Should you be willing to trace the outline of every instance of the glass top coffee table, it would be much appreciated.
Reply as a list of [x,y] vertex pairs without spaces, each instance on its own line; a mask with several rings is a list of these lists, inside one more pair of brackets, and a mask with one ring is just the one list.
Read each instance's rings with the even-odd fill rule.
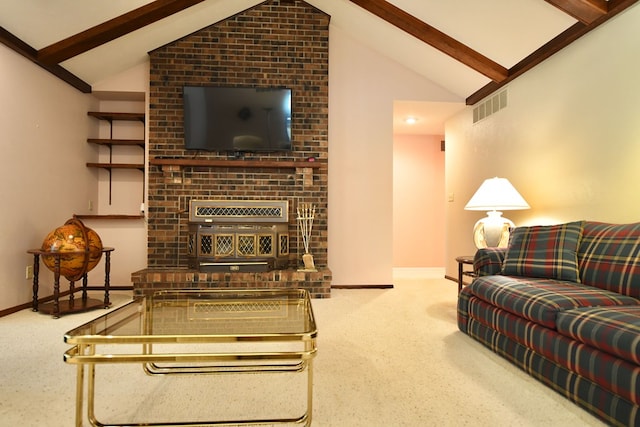
[[112,425],[97,420],[95,414],[95,368],[100,364],[139,363],[148,375],[239,373],[306,373],[306,411],[300,417],[269,419],[126,423],[126,425],[244,425],[289,424],[310,425],[312,409],[312,363],[317,351],[317,330],[308,293],[302,289],[281,290],[252,290],[160,291],[151,296],[137,299],[66,333],[63,340],[74,346],[64,353],[65,362],[77,365],[75,425],[82,426],[83,420],[85,366],[87,370],[87,412],[90,423],[95,426]]

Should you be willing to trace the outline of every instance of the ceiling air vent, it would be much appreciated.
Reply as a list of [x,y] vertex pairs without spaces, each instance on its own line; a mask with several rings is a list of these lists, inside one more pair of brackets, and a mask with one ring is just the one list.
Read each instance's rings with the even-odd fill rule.
[[507,90],[504,90],[482,102],[477,106],[473,110],[473,123],[477,123],[478,121],[482,120],[507,106]]

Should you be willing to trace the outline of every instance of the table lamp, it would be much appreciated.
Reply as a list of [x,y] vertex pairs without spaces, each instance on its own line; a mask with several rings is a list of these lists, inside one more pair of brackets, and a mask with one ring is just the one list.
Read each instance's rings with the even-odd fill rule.
[[514,223],[509,219],[502,217],[502,210],[513,210],[530,209],[529,205],[513,186],[506,178],[493,177],[484,181],[466,205],[464,210],[478,210],[487,211],[487,217],[483,218],[476,222],[473,232],[474,238],[474,242],[477,248],[494,247],[507,247],[510,229],[515,227]]

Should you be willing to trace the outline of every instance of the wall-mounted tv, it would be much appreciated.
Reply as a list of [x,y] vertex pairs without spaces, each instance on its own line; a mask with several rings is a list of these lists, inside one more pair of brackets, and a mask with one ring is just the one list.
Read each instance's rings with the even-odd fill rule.
[[185,149],[224,152],[274,152],[291,150],[291,89],[283,88],[218,87],[212,86],[184,86],[183,91],[184,113],[184,133]]

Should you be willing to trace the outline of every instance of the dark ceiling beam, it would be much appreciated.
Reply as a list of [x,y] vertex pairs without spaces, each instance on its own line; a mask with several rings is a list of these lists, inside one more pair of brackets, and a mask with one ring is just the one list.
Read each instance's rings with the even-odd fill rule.
[[501,82],[491,82],[473,94],[466,99],[466,105],[473,105],[524,73],[533,68],[565,47],[613,17],[639,1],[640,0],[609,0],[609,12],[588,25],[578,22],[525,58],[509,70],[509,77]]
[[53,65],[45,64],[39,61],[37,57],[37,51],[32,47],[2,27],[0,27],[0,42],[21,55],[49,72],[69,84],[83,93],[91,93],[92,89],[90,85],[82,80],[59,65],[55,64]]
[[597,19],[605,15],[608,11],[608,2],[604,0],[544,0],[547,2],[575,18],[584,24],[589,25]]
[[455,59],[496,82],[500,82],[508,77],[508,70],[502,66],[463,44],[388,2],[383,0],[349,0],[373,14]]
[[205,0],[157,0],[155,1],[105,22],[94,27],[55,43],[42,49],[37,52],[38,59],[43,63],[52,64],[57,64],[136,30],[174,14],[201,2]]

